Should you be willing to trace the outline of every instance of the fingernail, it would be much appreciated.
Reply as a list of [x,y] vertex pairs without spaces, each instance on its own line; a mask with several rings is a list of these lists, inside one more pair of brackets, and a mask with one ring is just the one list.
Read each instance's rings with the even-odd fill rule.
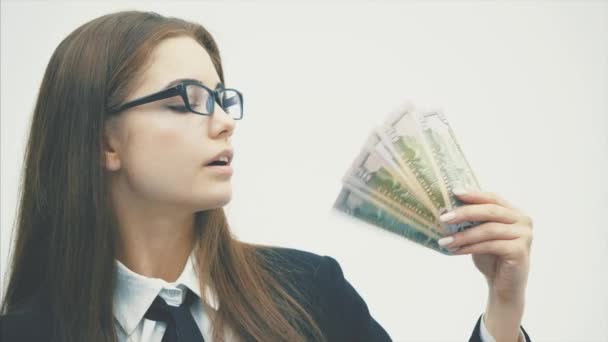
[[451,253],[457,252],[460,248],[461,247],[456,247],[454,248],[449,249],[447,250]]
[[449,221],[455,218],[456,215],[455,212],[452,211],[450,212],[445,213],[439,217],[440,221],[445,222]]
[[452,190],[453,194],[456,195],[462,195],[467,193],[468,191],[462,188],[456,188]]
[[444,246],[449,244],[453,242],[454,240],[455,239],[451,236],[446,237],[442,238],[437,241],[440,246]]

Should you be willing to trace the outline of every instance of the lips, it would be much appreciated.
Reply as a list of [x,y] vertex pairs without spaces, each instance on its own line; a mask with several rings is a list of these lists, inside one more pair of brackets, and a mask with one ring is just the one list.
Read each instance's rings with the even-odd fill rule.
[[231,162],[233,158],[233,150],[231,149],[225,149],[210,159],[204,164],[207,166],[223,166],[230,165]]

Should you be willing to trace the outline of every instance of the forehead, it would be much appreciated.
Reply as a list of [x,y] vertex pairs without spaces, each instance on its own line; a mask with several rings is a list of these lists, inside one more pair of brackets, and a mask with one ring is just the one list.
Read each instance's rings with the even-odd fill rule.
[[140,85],[136,90],[133,97],[137,97],[143,95],[163,89],[170,82],[180,78],[188,78],[200,80],[205,85],[213,89],[220,80],[210,57],[206,50],[196,41],[189,37],[176,37],[166,39],[159,43],[152,52],[146,67],[144,68]]

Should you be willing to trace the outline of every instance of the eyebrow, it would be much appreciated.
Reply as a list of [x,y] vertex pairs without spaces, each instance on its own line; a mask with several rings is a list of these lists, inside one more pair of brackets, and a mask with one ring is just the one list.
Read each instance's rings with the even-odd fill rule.
[[[201,81],[197,79],[187,78],[181,78],[172,81],[167,84],[163,89],[167,89],[181,82],[186,81],[190,81],[199,83],[204,85],[205,84]],[[218,82],[215,87],[215,89],[218,89],[221,85],[223,88],[223,84],[220,82]]]

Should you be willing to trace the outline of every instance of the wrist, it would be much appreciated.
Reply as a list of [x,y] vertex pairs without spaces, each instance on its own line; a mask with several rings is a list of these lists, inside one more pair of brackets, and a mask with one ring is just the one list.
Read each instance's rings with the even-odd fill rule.
[[498,342],[507,341],[519,341],[521,323],[524,311],[525,301],[523,297],[514,299],[506,300],[496,296],[489,296],[484,317],[484,322],[489,332]]

